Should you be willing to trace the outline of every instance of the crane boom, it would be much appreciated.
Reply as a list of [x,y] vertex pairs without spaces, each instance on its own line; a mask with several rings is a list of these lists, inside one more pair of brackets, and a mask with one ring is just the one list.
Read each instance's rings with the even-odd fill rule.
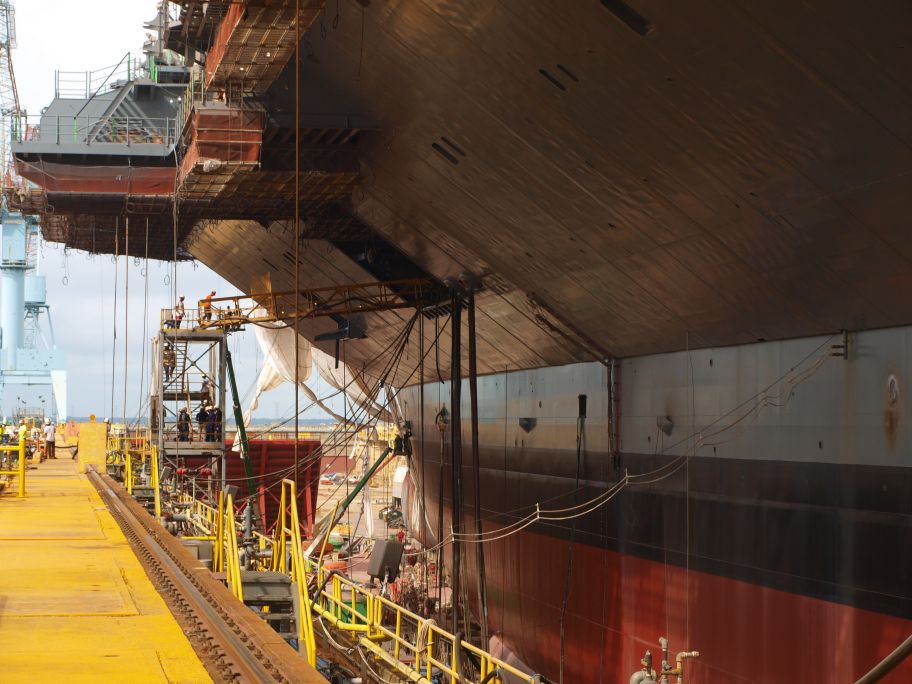
[[0,182],[4,191],[3,200],[5,205],[6,190],[12,183],[12,164],[11,147],[14,131],[17,127],[20,116],[20,107],[13,66],[12,51],[16,46],[15,8],[10,0],[0,0],[0,115],[2,122],[0,134]]

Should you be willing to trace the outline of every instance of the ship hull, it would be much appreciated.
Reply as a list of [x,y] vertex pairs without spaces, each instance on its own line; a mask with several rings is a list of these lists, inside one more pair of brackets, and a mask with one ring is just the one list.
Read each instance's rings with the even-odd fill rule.
[[[610,682],[627,680],[647,648],[657,653],[659,636],[669,637],[673,651],[696,649],[702,654],[692,666],[696,682],[779,682],[806,679],[853,682],[912,633],[912,597],[907,587],[912,565],[912,472],[909,468],[908,412],[900,396],[908,369],[909,328],[859,333],[851,338],[855,357],[834,356],[842,339],[818,338],[637,358],[618,363],[614,376],[601,364],[580,364],[482,377],[479,381],[479,447],[482,526],[489,537],[536,509],[568,508],[598,499],[627,474],[656,473],[647,484],[627,485],[603,505],[570,520],[540,522],[483,545],[489,630],[535,670],[558,681],[563,649],[563,682]],[[417,425],[413,474],[424,508],[427,542],[448,534],[453,521],[451,427],[441,433],[433,418],[450,400],[448,383],[405,388],[401,396],[406,418]],[[475,531],[467,382],[463,382],[463,530]],[[478,614],[476,544],[461,545],[472,611]],[[762,405],[725,415],[759,391],[765,390]],[[909,681],[912,665],[906,664],[887,681]],[[586,395],[586,415],[581,421],[579,395]],[[785,388],[768,387],[779,377]],[[450,546],[445,561],[453,567]]]

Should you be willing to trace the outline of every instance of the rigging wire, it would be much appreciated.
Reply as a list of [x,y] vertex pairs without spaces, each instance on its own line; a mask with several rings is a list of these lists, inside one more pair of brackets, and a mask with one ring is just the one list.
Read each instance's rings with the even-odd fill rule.
[[[300,219],[300,99],[300,49],[301,35],[300,26],[301,22],[300,5],[300,0],[295,0],[295,91],[294,127],[295,161],[295,192],[294,201],[295,219],[294,223],[295,311],[300,313],[300,244],[301,240]],[[299,346],[300,316],[296,316],[294,323],[294,396],[295,400],[294,423],[294,481],[298,480],[299,436],[300,421],[299,406],[300,398],[299,375]]]
[[140,371],[140,376],[138,406],[137,413],[133,421],[134,426],[139,424],[140,420],[140,416],[144,407],[144,400],[147,404],[149,399],[144,399],[144,382],[146,374],[146,358],[148,327],[149,284],[148,263],[149,237],[149,218],[146,218],[144,252],[144,293],[143,326]]
[[119,215],[115,220],[114,253],[114,294],[112,324],[112,355],[111,378],[111,406],[109,415],[112,422],[114,418],[115,371],[116,364],[117,320],[118,278],[119,272],[119,262],[118,258],[119,250]]
[[[697,431],[692,435],[677,442],[693,442],[693,446],[667,464],[648,472],[633,474],[627,473],[604,492],[590,500],[574,506],[554,509],[542,509],[542,502],[536,503],[534,511],[512,523],[497,530],[491,530],[481,535],[454,531],[451,535],[434,546],[408,555],[414,556],[432,553],[457,540],[463,543],[487,543],[511,536],[538,522],[553,522],[573,520],[586,516],[602,507],[629,486],[643,486],[657,483],[670,477],[683,468],[701,446],[705,446],[703,431]],[[737,425],[764,406],[763,399],[774,386],[785,383],[790,386],[786,403],[794,396],[794,388],[810,379],[824,364],[830,355],[826,353],[813,363],[810,369],[804,369],[793,375],[797,368],[834,338],[830,337],[793,367],[752,397],[740,403],[738,408],[756,402],[745,413],[709,435],[721,434]],[[507,511],[489,517],[503,517],[511,512]],[[733,414],[731,410],[722,415],[727,417]],[[722,416],[709,424],[718,424]],[[568,494],[551,497],[552,501]]]
[[[380,379],[366,394],[366,401],[353,412],[351,422],[359,429],[347,431],[342,438],[336,437],[334,442],[321,444],[308,458],[304,463],[305,465],[321,458],[324,453],[333,449],[347,448],[351,441],[357,439],[358,432],[366,427],[373,427],[382,413],[375,410],[367,423],[362,423],[359,414],[369,414],[372,403],[377,403],[382,408],[388,408],[398,395],[398,391],[394,394],[387,393],[386,401],[381,404],[376,401],[382,386],[388,386],[387,380],[394,369],[398,367],[398,363],[407,347],[409,336],[419,315],[417,310],[411,320],[407,322],[402,331],[387,345],[386,350],[391,350],[390,356],[381,374]],[[344,384],[342,389],[335,393],[343,392],[358,381],[357,375]],[[331,498],[342,487],[340,483],[323,505],[317,507],[317,511],[327,505]],[[407,377],[403,384],[407,384],[418,370],[418,365]],[[279,484],[273,483],[267,490]],[[238,500],[245,501],[249,496]],[[305,410],[316,402],[312,402]],[[291,422],[288,418],[284,423]]]
[[124,305],[124,377],[123,400],[122,413],[123,411],[123,424],[127,425],[127,382],[129,351],[128,347],[129,331],[129,263],[130,259],[129,252],[129,215],[125,220],[125,282]]

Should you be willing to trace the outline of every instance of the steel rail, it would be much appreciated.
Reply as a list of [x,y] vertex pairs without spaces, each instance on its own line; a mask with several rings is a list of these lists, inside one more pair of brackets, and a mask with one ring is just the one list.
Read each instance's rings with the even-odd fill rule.
[[244,605],[174,538],[112,479],[90,469],[87,476],[97,490],[148,574],[182,625],[213,680],[217,682],[279,682],[326,683],[324,679],[272,629]]

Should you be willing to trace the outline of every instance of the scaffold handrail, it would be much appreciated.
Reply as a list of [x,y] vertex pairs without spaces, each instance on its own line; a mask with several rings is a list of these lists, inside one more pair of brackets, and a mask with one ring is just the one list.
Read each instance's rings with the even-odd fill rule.
[[436,299],[440,292],[440,285],[429,277],[354,284],[344,284],[293,291],[259,293],[199,300],[198,309],[188,309],[182,321],[175,324],[172,308],[161,309],[161,330],[188,329],[199,330],[233,328],[247,324],[292,321],[296,319],[326,316],[342,316],[406,308],[419,308],[438,303]]
[[60,70],[55,70],[55,99],[90,99],[101,93],[106,85],[116,83],[119,76],[121,80],[130,81],[141,75],[154,79],[155,73],[151,64],[143,65],[142,60],[135,57],[131,52],[127,52],[116,64],[97,69],[80,71]]
[[16,469],[0,469],[0,475],[12,476],[16,476],[18,480],[17,498],[24,498],[26,493],[26,440],[21,440],[17,445],[4,445],[0,446],[0,453],[4,453],[18,452],[18,460]]
[[304,645],[304,655],[310,664],[316,668],[316,648],[311,601],[308,591],[308,582],[297,503],[297,486],[294,480],[283,479],[281,483],[280,506],[273,539],[272,569],[289,576],[298,594],[296,623],[299,642]]
[[66,115],[33,115],[21,114],[12,122],[12,137],[16,143],[81,144],[88,146],[103,144],[119,144],[123,145],[150,144],[172,146],[177,141],[177,119],[173,117],[118,116]]
[[[310,662],[315,656],[313,620],[318,617],[333,628],[351,634],[360,647],[368,651],[386,666],[414,681],[429,682],[435,671],[440,672],[450,684],[504,684],[507,680],[530,684],[540,684],[541,677],[520,670],[485,650],[441,628],[432,619],[424,618],[334,570],[327,570],[320,559],[306,559],[297,511],[296,486],[294,480],[284,479],[282,483],[279,512],[273,535],[254,533],[259,559],[257,567],[281,573],[290,578],[298,593],[298,637]],[[224,555],[239,553],[225,541],[231,529],[228,525],[216,524],[214,568],[220,568],[230,562]],[[185,494],[181,499],[201,520],[194,523],[203,535],[211,534],[214,508],[202,502],[194,503]],[[477,665],[474,679],[463,673],[459,662],[460,654],[470,654]],[[229,498],[222,495],[218,504],[222,521],[234,512]],[[311,594],[307,587],[316,587]],[[235,536],[241,531],[236,526]]]

